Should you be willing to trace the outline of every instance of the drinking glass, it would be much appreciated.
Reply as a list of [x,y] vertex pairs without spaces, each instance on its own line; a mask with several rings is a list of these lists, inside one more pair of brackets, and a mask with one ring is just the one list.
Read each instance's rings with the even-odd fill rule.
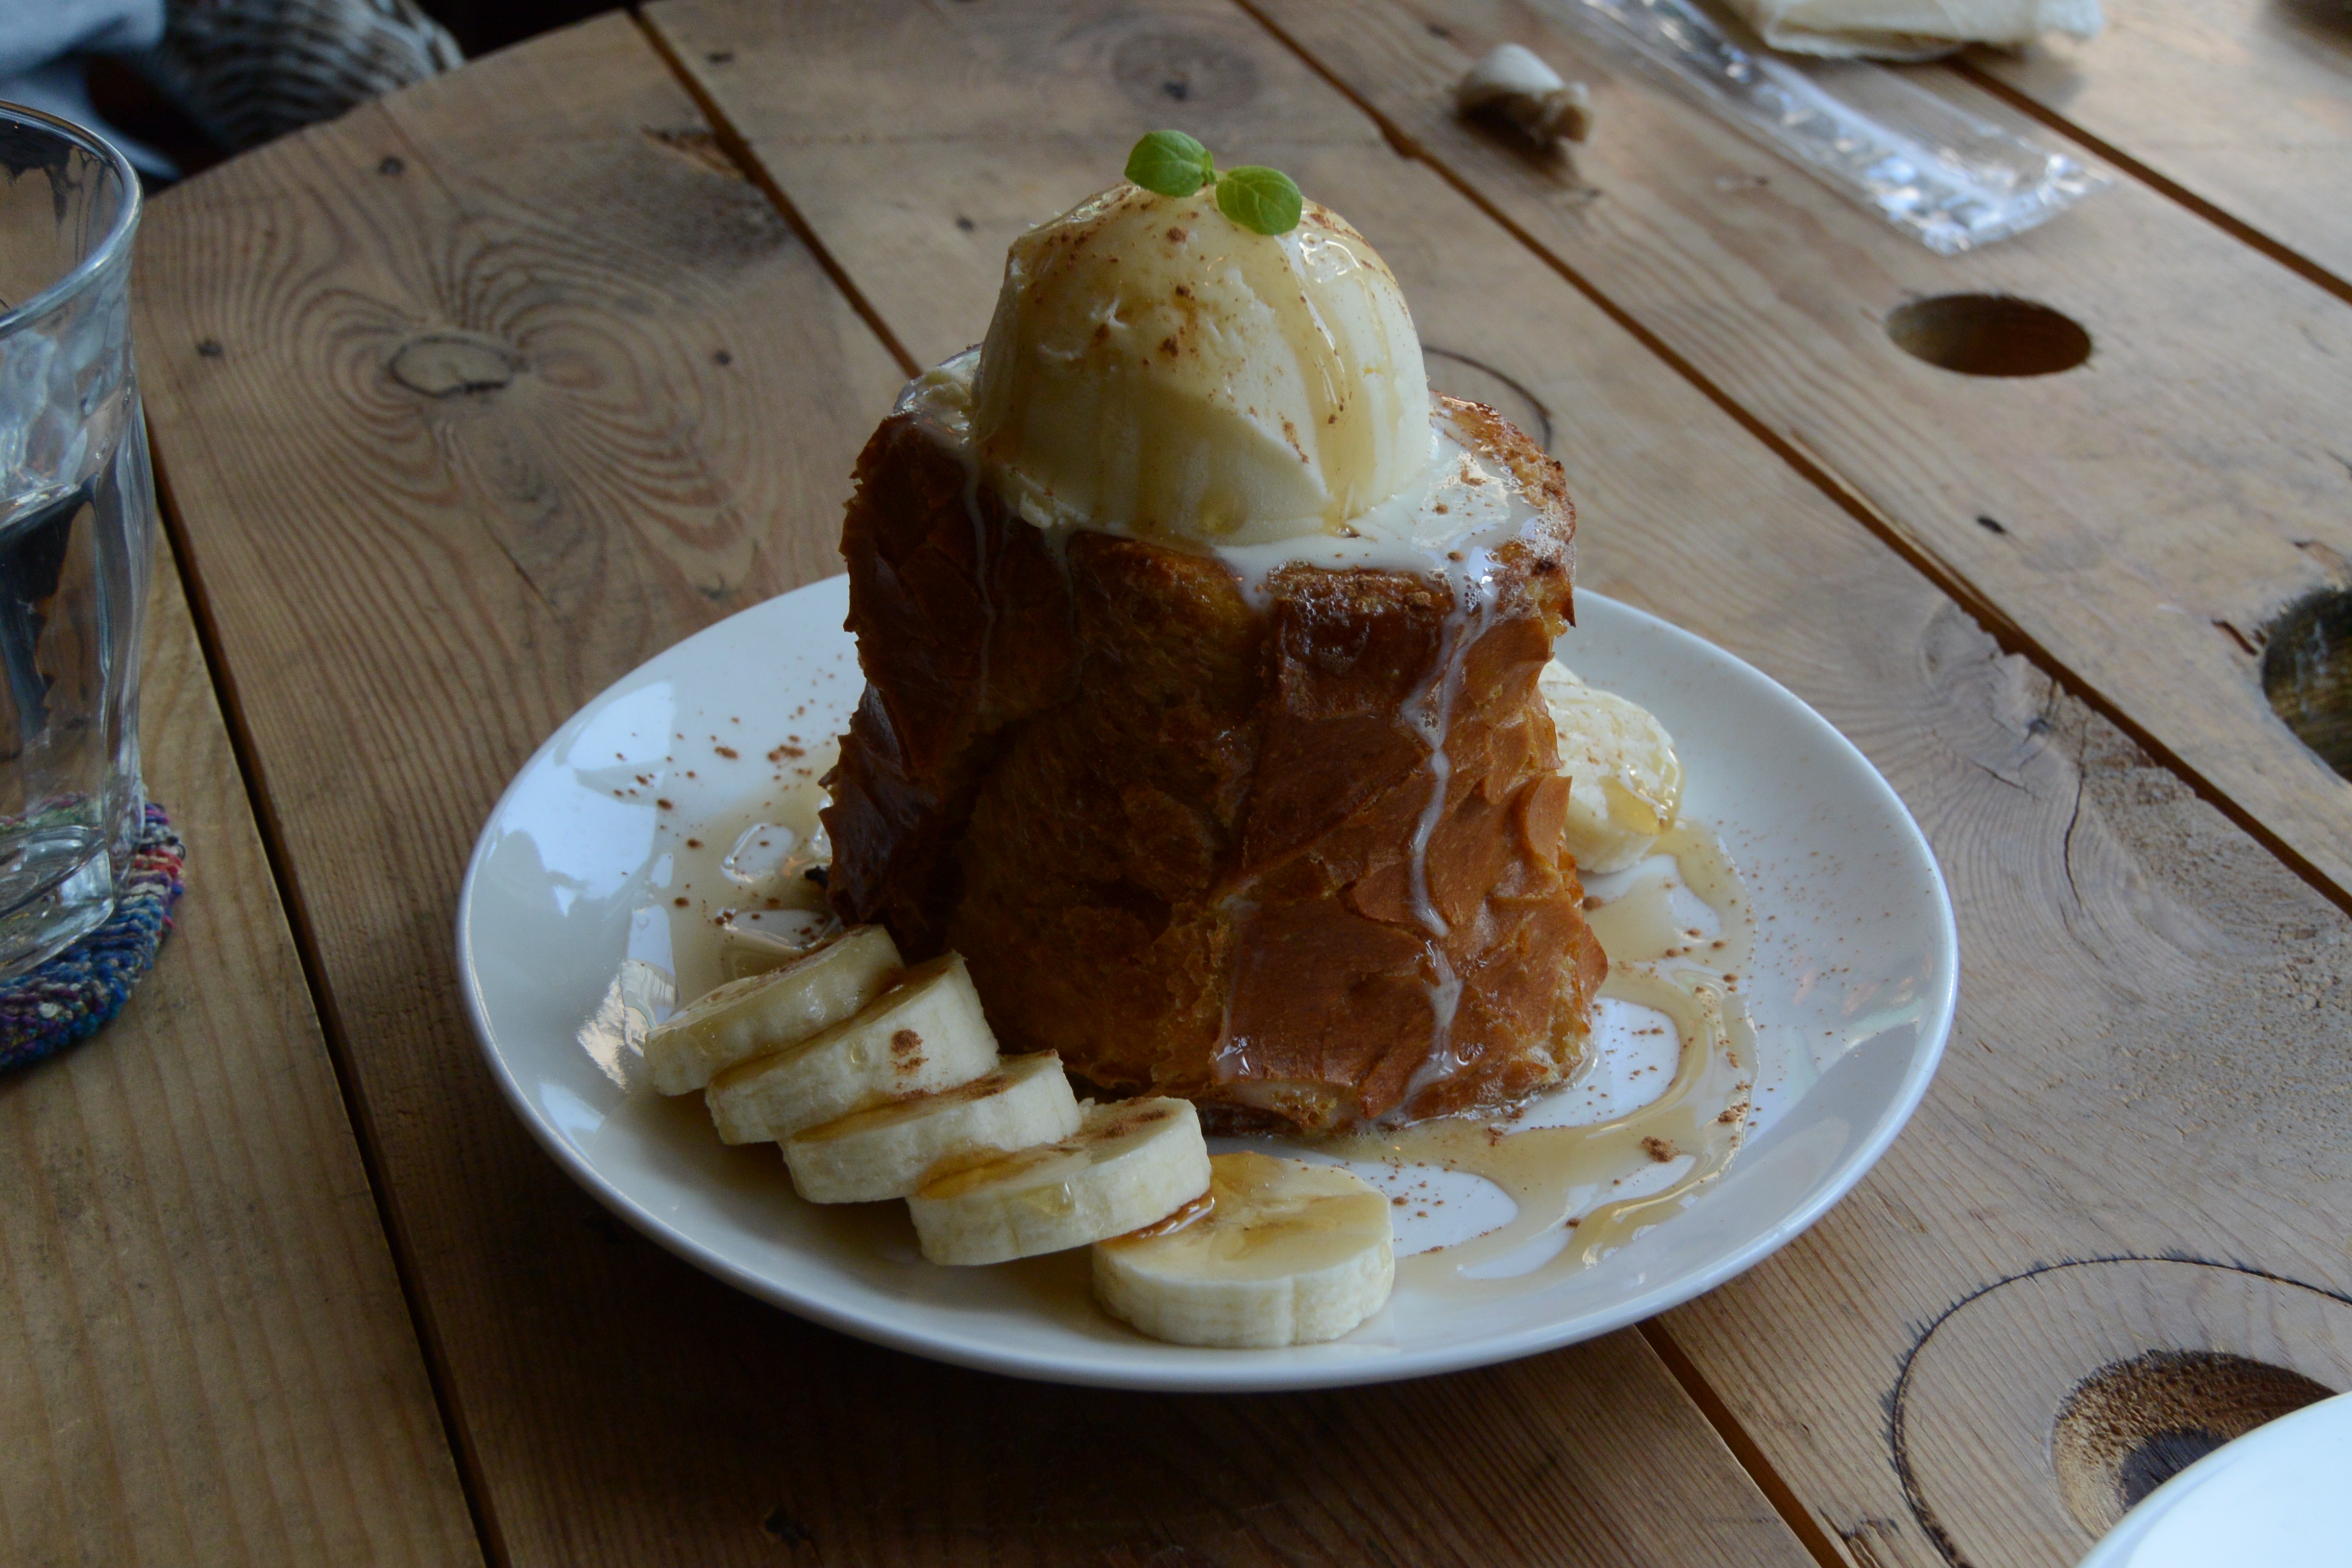
[[141,192],[131,166],[105,141],[62,120],[0,104],[0,978],[26,972],[107,920],[144,820],[137,725],[138,661],[154,526],[152,484],[131,346],[128,286]]

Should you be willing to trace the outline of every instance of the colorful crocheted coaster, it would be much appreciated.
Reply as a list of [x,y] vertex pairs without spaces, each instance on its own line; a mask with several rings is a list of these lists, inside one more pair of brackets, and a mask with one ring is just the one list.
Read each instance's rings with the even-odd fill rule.
[[101,927],[25,975],[0,983],[0,1072],[26,1066],[98,1031],[121,1009],[133,987],[152,965],[162,942],[172,927],[171,910],[184,890],[184,847],[160,805],[146,806],[144,827],[119,893],[115,911]]

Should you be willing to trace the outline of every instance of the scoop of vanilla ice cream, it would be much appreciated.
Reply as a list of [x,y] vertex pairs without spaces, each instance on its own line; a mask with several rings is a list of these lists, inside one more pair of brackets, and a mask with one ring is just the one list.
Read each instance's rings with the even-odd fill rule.
[[1258,544],[1335,531],[1423,476],[1433,458],[1430,404],[1421,349],[1396,279],[1364,238],[1339,216],[1310,202],[1297,228],[1278,237],[1258,235],[1224,217],[1209,190],[1175,199],[1122,184],[1016,239],[977,371],[971,428],[980,459],[1006,495],[1032,522],[1206,544]]

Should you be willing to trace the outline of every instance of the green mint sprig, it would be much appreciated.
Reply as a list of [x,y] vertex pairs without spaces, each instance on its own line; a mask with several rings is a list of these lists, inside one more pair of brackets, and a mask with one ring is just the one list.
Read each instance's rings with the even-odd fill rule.
[[1248,165],[1236,167],[1218,175],[1213,156],[1199,141],[1179,131],[1160,131],[1147,134],[1133,147],[1126,166],[1126,177],[1139,186],[1162,195],[1182,199],[1213,184],[1219,209],[1232,221],[1258,234],[1275,237],[1297,227],[1303,212],[1303,195],[1288,175],[1269,167]]

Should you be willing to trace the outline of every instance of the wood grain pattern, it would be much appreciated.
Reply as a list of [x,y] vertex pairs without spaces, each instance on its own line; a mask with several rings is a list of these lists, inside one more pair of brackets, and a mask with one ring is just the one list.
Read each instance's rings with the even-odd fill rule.
[[[1965,968],[1955,1044],[1922,1113],[1858,1193],[1779,1258],[1665,1319],[1664,1333],[1818,1526],[1856,1568],[1948,1562],[1907,1493],[1889,1442],[1888,1401],[1924,1328],[1985,1287],[2063,1258],[2184,1251],[2344,1290],[2352,1270],[2336,1216],[2352,1198],[2352,1096],[2336,1060],[2352,1020],[2352,922],[2095,712],[2016,656],[1525,248],[1515,247],[1234,12],[1211,4],[807,6],[787,20],[724,0],[671,0],[648,13],[853,280],[918,355],[961,347],[984,321],[996,274],[966,256],[1107,184],[1128,137],[1172,117],[1223,152],[1280,164],[1368,232],[1403,282],[1441,384],[1465,372],[1552,432],[1580,507],[1582,580],[1693,628],[1774,674],[1834,721],[1895,782],[1935,845],[1958,900]],[[2056,1412],[2011,1403],[1993,1383],[1959,1381],[1922,1395],[1947,1429],[1985,1431],[2011,1450],[2045,1443]],[[2015,1521],[1970,1563],[2061,1565],[2074,1559],[2064,1538]],[[1947,1496],[1992,1483],[1987,1455],[1961,1449],[1920,1482]],[[2145,1349],[2187,1314],[2143,1313]],[[891,201],[863,199],[887,169]]]
[[17,1564],[446,1564],[478,1562],[476,1540],[383,1234],[169,552],[160,555],[144,650],[144,774],[189,845],[188,889],[157,965],[107,1030],[62,1057],[0,1081],[0,1142],[9,1172],[0,1228],[0,1430],[9,1434],[9,1463],[0,1469],[0,1557]]
[[547,729],[643,656],[750,600],[827,571],[853,456],[899,380],[897,369],[753,187],[698,153],[709,135],[644,38],[616,17],[541,40],[226,166],[185,191],[152,234],[167,283],[146,293],[157,426],[245,718],[460,1412],[501,1559],[522,1564],[955,1562],[1137,1564],[1390,1562],[1803,1564],[1805,1553],[1636,1335],[1470,1377],[1378,1391],[1248,1401],[1138,1397],[1026,1385],[939,1367],[831,1336],[705,1279],[622,1228],[528,1142],[483,1070],[461,1016],[447,931],[465,855],[499,790]]
[[2352,16],[2323,0],[2147,0],[2109,9],[2104,32],[2086,43],[2053,37],[2024,51],[1972,50],[1966,68],[2007,86],[2047,111],[2329,272],[2342,293],[2352,284],[2352,202],[2347,199],[2344,172],[2352,156]]
[[[2352,906],[2352,790],[2272,714],[2255,672],[2261,628],[2290,603],[2334,579],[2352,531],[2352,308],[2131,180],[2025,235],[1959,258],[1937,258],[1665,90],[1608,68],[1525,0],[1249,0],[1414,148],[1477,194],[1555,262],[1738,406],[1791,458],[1813,467],[1852,508],[1931,566],[1974,612],[2056,665],[2231,805],[2241,818]],[[2063,374],[1994,378],[1959,374],[1913,359],[1889,341],[1885,320],[1907,300],[1959,293],[2013,294],[2057,309],[2089,330],[2090,362]],[[1599,130],[1572,157],[1541,158],[1454,117],[1448,89],[1473,58],[1503,37],[1526,43],[1593,86]],[[2026,122],[1948,72],[1927,69],[1915,79],[1997,121]]]

